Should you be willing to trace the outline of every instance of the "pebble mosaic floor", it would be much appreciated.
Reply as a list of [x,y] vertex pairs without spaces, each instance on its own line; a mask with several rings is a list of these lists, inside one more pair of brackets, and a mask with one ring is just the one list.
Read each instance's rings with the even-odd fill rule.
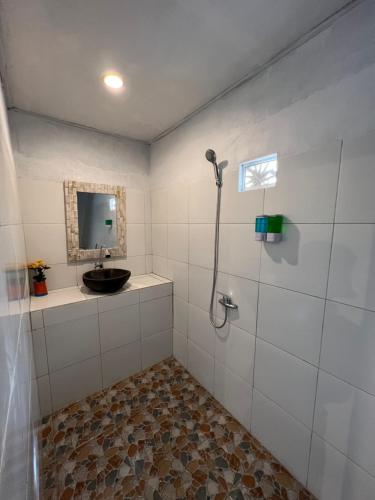
[[298,483],[270,453],[266,450],[172,357],[152,367],[80,402],[71,405],[44,419],[40,428],[42,499],[147,499],[151,500],[172,499],[222,500],[227,499],[313,500],[313,496]]

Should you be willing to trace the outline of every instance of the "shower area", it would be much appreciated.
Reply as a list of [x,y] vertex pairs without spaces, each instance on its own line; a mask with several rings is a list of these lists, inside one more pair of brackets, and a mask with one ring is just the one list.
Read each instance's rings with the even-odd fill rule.
[[[71,4],[41,0],[0,0],[0,71],[2,95],[0,109],[0,500],[188,499],[193,500],[374,500],[375,496],[375,208],[375,4],[373,0],[311,2],[304,0],[274,3],[272,13],[265,3],[225,2],[114,2],[83,2],[73,12]],[[33,272],[26,266],[44,259],[48,295],[35,296]],[[249,74],[248,61],[255,53],[259,56]],[[220,85],[222,72],[226,72],[226,86]]]

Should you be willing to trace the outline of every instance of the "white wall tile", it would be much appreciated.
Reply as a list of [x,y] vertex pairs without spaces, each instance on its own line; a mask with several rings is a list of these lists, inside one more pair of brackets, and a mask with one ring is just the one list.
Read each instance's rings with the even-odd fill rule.
[[[221,298],[222,294],[229,295],[234,303],[238,305],[238,309],[233,311],[229,311],[229,319],[232,324],[253,334],[256,332],[257,311],[258,293],[258,283],[251,280],[229,275],[223,273],[219,273],[218,276],[216,289],[217,293],[217,298]],[[224,317],[224,306],[217,304],[217,315],[222,318]]]
[[271,401],[263,396],[255,389],[253,390],[252,413],[251,432],[287,468],[301,483],[305,483],[307,476],[311,431]]
[[374,370],[375,356],[375,313],[344,305],[327,302],[324,326],[324,330],[320,365],[323,369],[359,388],[375,395],[375,374]]
[[[85,261],[83,262],[77,262],[76,268],[77,276],[77,286],[80,287],[85,287],[85,291],[87,291],[85,286],[83,282],[83,274],[88,271],[90,271],[94,269],[94,262],[92,261]],[[114,260],[110,259],[111,265],[112,266],[107,266],[109,267],[113,267],[118,268],[125,267],[121,264],[124,262],[121,258],[121,261],[116,259],[117,260]],[[103,267],[107,267],[105,262]]]
[[142,369],[147,368],[173,355],[173,343],[172,330],[167,331],[159,333],[145,339],[142,343]]
[[317,378],[317,368],[257,338],[256,345],[254,381],[254,387],[308,427],[312,428],[314,406]]
[[319,378],[314,425],[314,429],[317,434],[351,459],[371,474],[375,476],[375,397],[368,394],[322,371],[320,371]]
[[308,487],[311,492],[320,500],[373,500],[375,488],[375,479],[369,475],[339,452],[314,434],[312,441],[311,457],[309,470]]
[[217,189],[212,177],[211,179],[203,178],[189,185],[189,223],[214,223],[216,214],[216,209]]
[[231,274],[258,281],[259,277],[260,257],[261,245],[254,240],[254,236],[255,224],[221,224],[220,233],[219,270],[225,273]]
[[137,223],[145,223],[145,195],[144,191],[140,190],[132,189],[126,189],[126,219],[128,224]]
[[98,316],[94,315],[86,317],[48,326],[45,329],[47,352],[48,360],[50,371],[55,371],[77,362],[81,361],[99,354],[99,339]]
[[188,207],[188,187],[185,183],[183,184],[173,185],[168,188],[168,223],[187,223],[189,218]]
[[186,369],[187,367],[187,337],[179,333],[178,331],[174,330],[173,333],[173,355]]
[[22,219],[24,224],[35,223],[49,223],[51,224],[58,223],[65,224],[65,219],[63,182],[53,182],[41,180],[33,180],[26,178],[18,178],[18,184],[22,213]]
[[50,291],[63,288],[72,287],[77,285],[77,266],[74,264],[68,264],[62,263],[60,264],[55,264],[46,272],[47,280],[46,282],[48,290]]
[[144,224],[129,224],[129,222],[126,226],[126,234],[127,250],[127,254],[129,257],[141,255],[145,255],[146,251],[145,240],[145,228]]
[[260,280],[262,282],[321,297],[325,297],[331,242],[332,225],[326,224],[304,224],[300,225],[286,224],[284,230],[283,241],[277,244],[265,243],[262,249]]
[[214,258],[213,260],[214,238],[214,224],[190,224],[189,231],[189,263],[198,266],[208,268],[213,268]]
[[227,367],[235,374],[242,378],[246,383],[252,385],[253,381],[254,354],[255,346],[255,337],[247,332],[236,327],[232,323],[220,330],[216,330],[215,341],[215,360],[217,360]]
[[43,320],[43,316],[42,311],[34,311],[30,313],[31,321],[31,325],[33,330],[43,328],[44,326]]
[[145,250],[146,254],[152,254],[152,225],[150,224],[146,224],[144,225],[145,229]]
[[189,265],[189,302],[206,311],[209,311],[213,276],[213,270],[191,265]]
[[168,258],[182,262],[188,262],[188,224],[168,224]]
[[222,197],[221,220],[222,223],[254,223],[256,216],[263,213],[263,204],[264,190],[260,189],[243,192],[238,192],[239,178],[238,180],[239,174],[237,168],[235,172],[224,172],[224,183],[222,191]]
[[324,309],[324,300],[299,293],[267,285],[260,284],[258,327],[257,335],[286,351],[311,363],[317,365],[319,361]]
[[55,411],[75,401],[78,401],[90,394],[92,394],[100,390],[102,386],[101,381],[101,369],[99,357],[94,357],[55,372],[51,373],[50,378],[52,398],[53,408]]
[[103,375],[103,388],[108,387],[115,383],[128,377],[140,371],[141,369],[141,347],[140,342],[135,342],[106,352],[101,356]]
[[107,311],[99,314],[100,344],[102,352],[134,342],[140,339],[140,327],[139,304],[135,304],[119,309]]
[[236,375],[219,362],[215,362],[214,396],[246,429],[250,429],[250,418],[252,391],[252,387],[241,378]]
[[210,322],[208,313],[189,303],[188,335],[188,338],[205,351],[212,356],[214,356],[215,346],[215,331]]
[[153,255],[159,255],[157,256],[167,257],[167,224],[152,224],[152,243]]
[[25,224],[24,226],[27,257],[28,261],[43,259],[50,265],[67,262],[67,256],[66,235],[65,224]]
[[132,276],[143,275],[146,271],[146,267],[145,263],[146,259],[145,255],[140,255],[138,256],[129,256],[125,259],[110,259],[109,261],[105,262],[104,267],[115,267],[130,270],[132,275]]
[[146,255],[145,258],[145,273],[148,274],[153,272],[153,260],[152,255]]
[[168,207],[168,203],[167,190],[161,189],[156,189],[151,191],[151,211],[152,223],[167,223],[168,219],[167,213]]
[[152,217],[151,210],[152,212],[151,203],[151,191],[147,190],[146,189],[144,193],[145,199],[145,223],[151,223],[152,221]]
[[37,377],[42,377],[48,373],[48,367],[46,345],[44,328],[36,330],[32,331],[32,339],[34,356],[35,368],[35,372]]
[[168,277],[169,277],[168,270],[168,260],[166,257],[162,257],[155,255],[153,255],[153,272],[157,275]]
[[40,414],[42,417],[52,414],[52,402],[51,397],[50,380],[48,375],[44,375],[46,376],[41,377],[36,380],[37,384],[38,391],[39,403]]
[[113,294],[98,298],[98,309],[99,313],[125,307],[139,303],[140,297],[140,292],[138,290],[134,290],[125,292]]
[[214,358],[208,354],[203,350],[188,339],[188,369],[191,374],[198,380],[198,382],[210,392],[213,393],[214,383]]
[[172,283],[164,283],[153,286],[144,288],[140,290],[140,301],[142,302],[172,295],[173,291],[173,287]]
[[337,188],[341,148],[341,141],[335,141],[331,143],[322,145],[319,149],[311,150],[295,156],[285,157],[279,155],[277,184],[274,188],[265,190],[264,213],[281,213],[290,221],[296,223],[328,223],[333,222]]
[[171,329],[173,325],[172,308],[172,297],[170,296],[146,302],[141,302],[140,306],[141,326],[142,338],[147,337],[157,333]]
[[188,300],[188,264],[172,260],[168,260],[167,265],[167,277],[173,281],[173,294],[185,300]]
[[373,131],[358,138],[348,138],[344,140],[343,146],[339,186],[336,213],[336,222],[344,222],[375,223],[375,200],[373,191],[373,187],[375,183],[375,171],[373,167],[375,160],[375,132]]
[[328,297],[334,300],[352,305],[375,310],[375,225],[362,224],[358,225],[346,224],[335,225],[334,232],[328,291]]
[[86,317],[97,313],[97,302],[94,298],[90,300],[84,300],[80,302],[51,308],[44,309],[43,314],[44,320],[44,324],[46,327],[55,324],[62,323],[68,321]]
[[174,329],[185,336],[187,335],[188,325],[188,310],[189,304],[185,301],[174,295],[173,300],[173,325]]

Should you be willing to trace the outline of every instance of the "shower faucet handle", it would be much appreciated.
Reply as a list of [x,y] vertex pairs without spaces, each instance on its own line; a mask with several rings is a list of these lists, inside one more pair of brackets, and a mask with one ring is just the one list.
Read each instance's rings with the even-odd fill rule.
[[237,310],[238,309],[238,305],[234,304],[231,297],[227,295],[223,295],[222,298],[217,301],[227,309]]

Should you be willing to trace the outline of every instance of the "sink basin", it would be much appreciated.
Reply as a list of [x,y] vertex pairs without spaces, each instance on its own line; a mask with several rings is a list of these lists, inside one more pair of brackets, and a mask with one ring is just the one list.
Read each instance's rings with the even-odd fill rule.
[[106,269],[100,269],[88,271],[83,274],[83,281],[86,286],[90,289],[97,292],[104,293],[113,293],[117,291],[122,288],[124,284],[128,281],[132,273],[128,270],[119,269],[115,268],[108,268]]

